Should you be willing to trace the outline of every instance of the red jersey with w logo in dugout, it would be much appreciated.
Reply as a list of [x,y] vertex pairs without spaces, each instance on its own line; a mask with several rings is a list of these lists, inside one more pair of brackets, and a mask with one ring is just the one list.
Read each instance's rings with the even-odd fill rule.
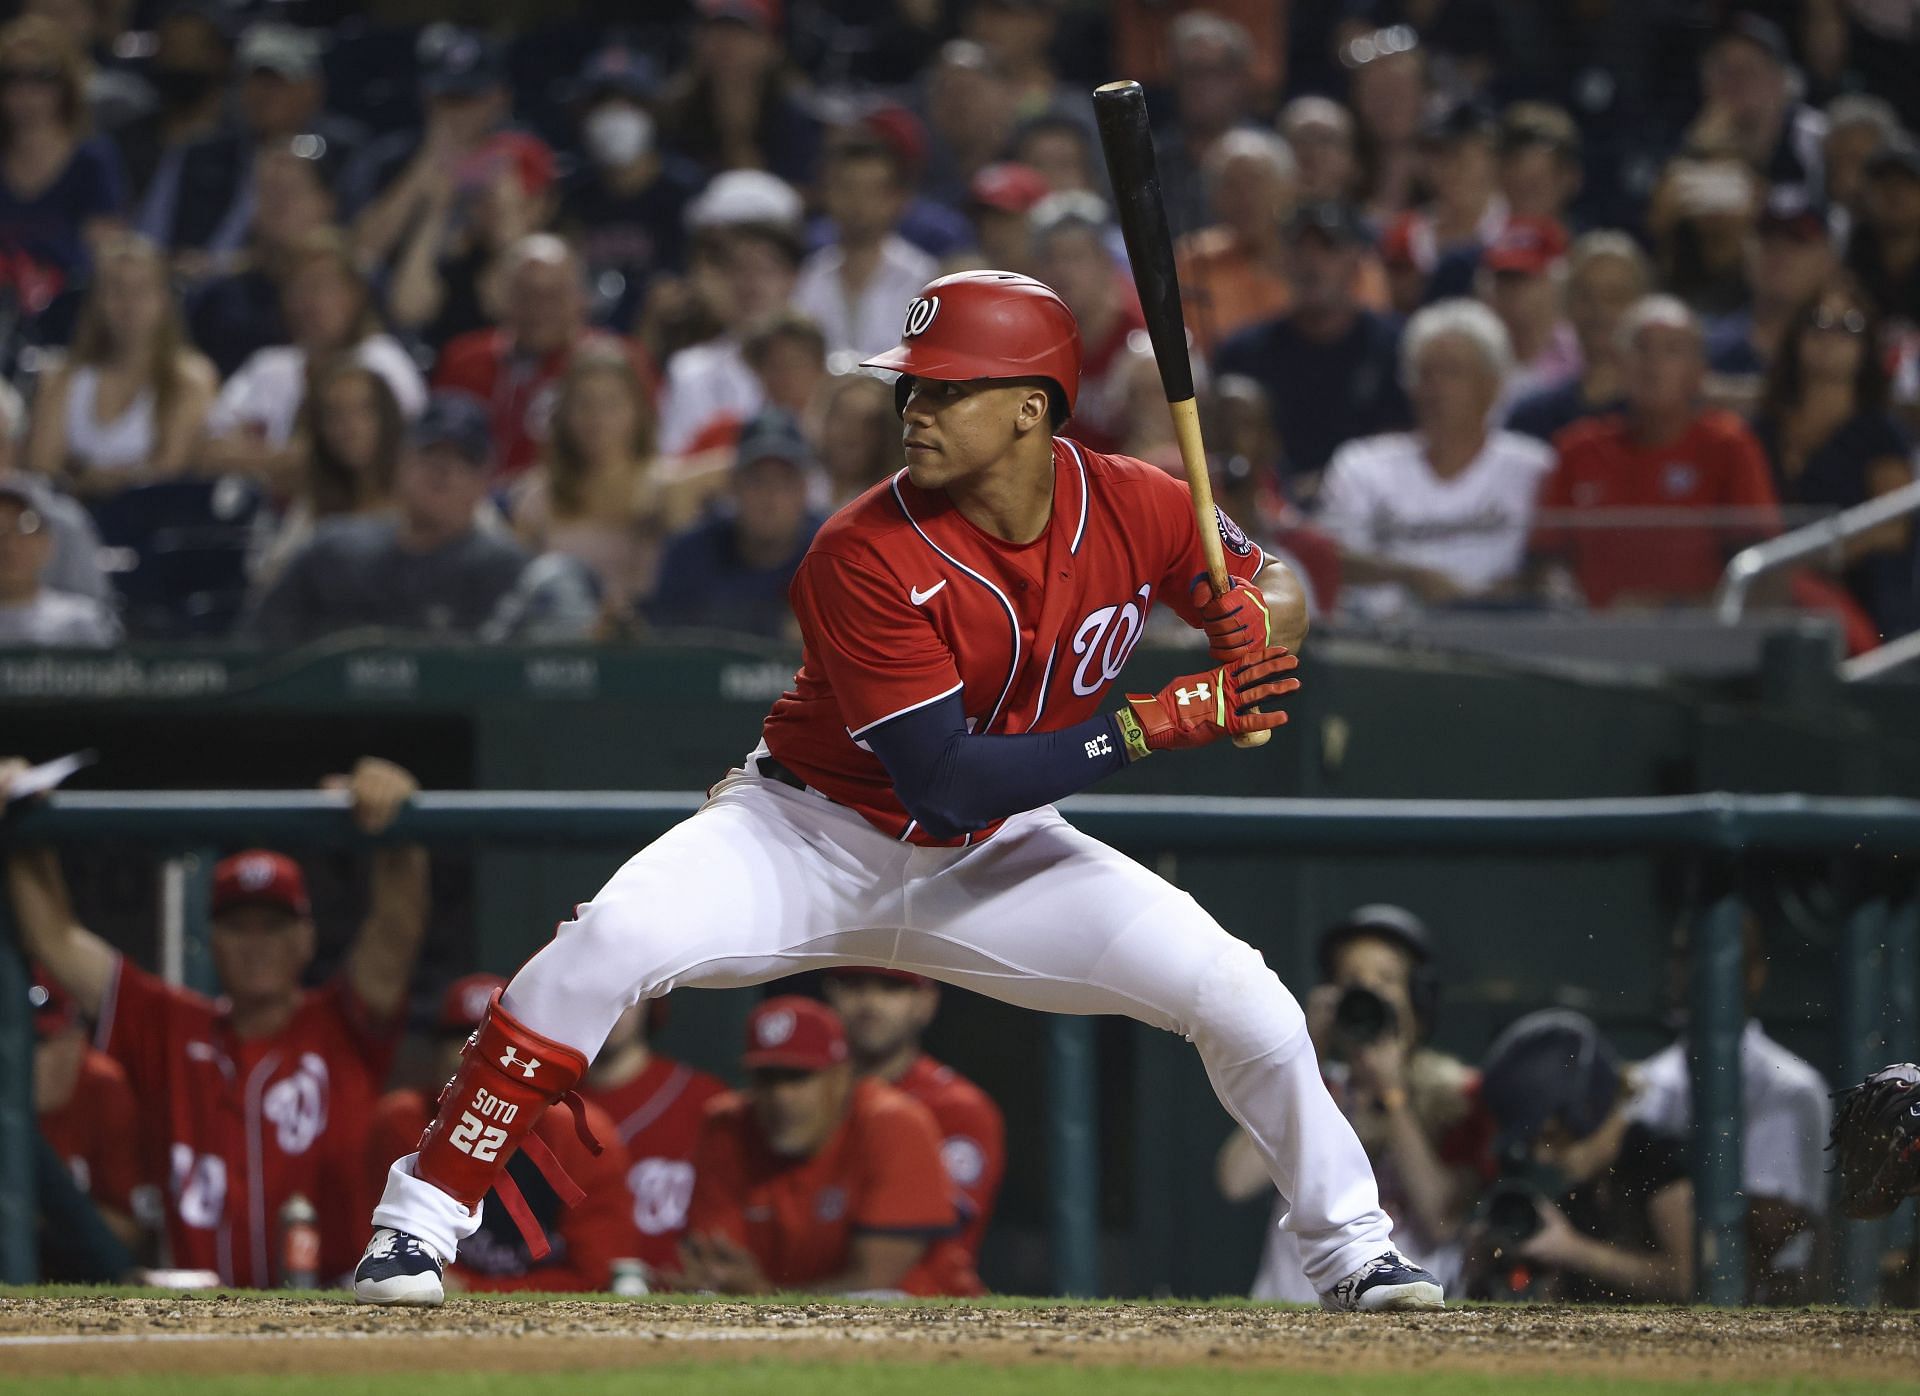
[[[767,747],[779,761],[821,793],[856,810],[882,830],[920,845],[955,846],[989,837],[998,824],[962,838],[940,840],[919,828],[901,804],[883,765],[860,740],[865,731],[958,692],[972,732],[997,735],[1061,730],[1095,716],[1140,637],[1153,604],[1160,600],[1197,627],[1190,588],[1206,569],[1186,483],[1131,457],[1094,453],[1063,437],[1053,441],[1054,503],[1046,530],[1030,544],[1012,544],[977,529],[942,492],[915,488],[904,470],[855,499],[821,527],[797,572],[789,596],[803,636],[803,659],[793,687],[773,706],[763,730]],[[1265,562],[1261,550],[1222,513],[1217,513],[1229,573],[1250,580]]]

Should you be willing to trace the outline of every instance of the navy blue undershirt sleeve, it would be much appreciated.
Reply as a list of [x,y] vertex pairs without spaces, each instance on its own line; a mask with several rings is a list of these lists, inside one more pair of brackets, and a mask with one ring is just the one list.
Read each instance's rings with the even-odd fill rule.
[[864,739],[886,768],[905,809],[929,833],[946,839],[973,832],[1007,816],[1045,805],[1079,791],[1126,765],[1125,747],[1114,716],[1104,713],[1064,730],[1014,735],[977,735],[967,732],[961,696],[956,693],[928,706],[902,715],[866,733]]

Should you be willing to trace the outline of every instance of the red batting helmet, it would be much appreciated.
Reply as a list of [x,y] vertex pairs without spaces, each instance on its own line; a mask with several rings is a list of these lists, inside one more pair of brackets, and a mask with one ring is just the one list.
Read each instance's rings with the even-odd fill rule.
[[913,377],[950,381],[1032,378],[1048,379],[1058,390],[1057,425],[1071,415],[1078,392],[1082,360],[1080,333],[1071,311],[1052,289],[1031,277],[1006,271],[981,270],[956,273],[929,282],[908,306],[900,346],[863,362],[863,366],[893,370],[903,375],[896,402],[903,408]]

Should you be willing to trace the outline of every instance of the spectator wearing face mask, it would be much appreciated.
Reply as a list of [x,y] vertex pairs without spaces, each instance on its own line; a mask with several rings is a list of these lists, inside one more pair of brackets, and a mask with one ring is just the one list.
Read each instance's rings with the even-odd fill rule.
[[651,283],[658,275],[685,271],[689,240],[684,215],[706,180],[698,165],[659,146],[655,112],[659,76],[645,54],[619,44],[603,49],[590,60],[580,75],[579,137],[588,159],[562,187],[555,228],[577,248],[595,289],[592,311],[597,321],[619,328],[630,328]]

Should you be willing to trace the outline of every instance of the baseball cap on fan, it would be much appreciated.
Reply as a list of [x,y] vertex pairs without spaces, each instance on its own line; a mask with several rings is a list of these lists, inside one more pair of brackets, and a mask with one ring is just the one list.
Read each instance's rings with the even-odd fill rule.
[[747,1070],[780,1069],[807,1072],[821,1072],[849,1060],[849,1051],[841,1022],[831,1008],[817,1000],[792,994],[768,999],[754,1009],[747,1022],[747,1047],[742,1062]]
[[1568,251],[1569,239],[1565,229],[1557,220],[1541,217],[1522,216],[1511,219],[1483,253],[1482,262],[1492,272],[1536,276],[1546,274],[1562,261]]
[[436,24],[424,31],[416,49],[423,88],[430,97],[475,97],[504,85],[506,78],[504,59],[499,47],[480,33],[449,24]]
[[278,852],[256,849],[240,852],[220,861],[214,868],[210,912],[215,918],[241,905],[265,905],[277,907],[297,917],[309,916],[310,904],[302,871],[293,860]]
[[437,1029],[446,1034],[465,1033],[477,1026],[484,1017],[495,994],[506,986],[507,980],[497,975],[485,972],[476,972],[461,977],[451,982],[444,991],[436,1021]]
[[237,63],[243,73],[266,72],[290,81],[304,80],[317,74],[320,70],[321,38],[313,31],[280,22],[265,21],[251,25],[244,31],[238,48]]
[[1044,176],[1030,166],[1009,161],[986,166],[975,174],[969,185],[969,199],[975,206],[1003,213],[1026,214],[1050,194],[1051,189]]

